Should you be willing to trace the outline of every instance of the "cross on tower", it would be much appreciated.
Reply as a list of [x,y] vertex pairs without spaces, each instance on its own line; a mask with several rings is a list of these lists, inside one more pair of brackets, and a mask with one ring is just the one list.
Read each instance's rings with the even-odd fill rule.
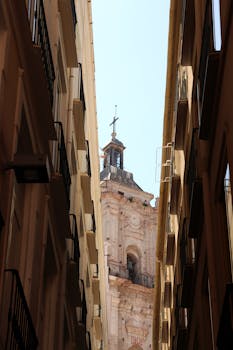
[[120,117],[116,117],[117,109],[117,105],[115,105],[115,114],[113,120],[109,125],[109,126],[113,125],[113,129],[112,136],[114,139],[116,135],[116,130],[115,126],[116,122],[119,118]]

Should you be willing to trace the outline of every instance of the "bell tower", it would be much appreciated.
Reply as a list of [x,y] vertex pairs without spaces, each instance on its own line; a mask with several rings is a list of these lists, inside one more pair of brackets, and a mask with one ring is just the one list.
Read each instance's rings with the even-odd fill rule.
[[103,169],[100,174],[102,218],[105,262],[107,315],[108,323],[108,350],[150,349],[152,345],[152,338],[153,288],[153,283],[155,271],[155,243],[157,231],[157,207],[153,207],[150,202],[153,198],[152,194],[143,191],[134,180],[132,173],[124,169],[123,155],[125,148],[124,144],[116,138],[116,123],[117,119],[116,112],[111,124],[113,128],[110,142],[103,148],[104,156]]
[[112,137],[111,141],[103,148],[104,154],[104,163],[103,168],[108,168],[106,167],[112,166],[123,170],[123,152],[125,148],[122,142],[119,141],[116,137],[116,122],[119,118],[116,117],[116,107],[118,106],[115,106],[115,114],[112,122],[109,126],[113,125],[113,131],[111,135]]

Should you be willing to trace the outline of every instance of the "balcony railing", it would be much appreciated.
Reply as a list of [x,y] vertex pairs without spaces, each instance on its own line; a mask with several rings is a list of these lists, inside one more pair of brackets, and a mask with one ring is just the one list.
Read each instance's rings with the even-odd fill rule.
[[55,76],[54,68],[51,50],[46,20],[44,8],[42,0],[26,0],[27,7],[28,11],[28,17],[32,35],[32,39],[33,43],[41,48],[42,60],[46,75],[48,89],[50,97],[51,105],[53,101],[53,87]]
[[196,163],[196,155],[195,142],[196,134],[194,129],[192,136],[191,147],[190,151],[188,167],[187,178],[188,191],[189,197],[189,201],[191,200],[192,194],[193,183],[197,176]]
[[110,268],[109,269],[109,275],[116,276],[116,277],[125,278],[131,280],[133,284],[136,284],[141,285],[148,288],[153,288],[154,286],[154,278],[147,274],[138,274],[138,273],[129,275],[129,274],[128,270],[124,267],[122,265],[121,269],[119,266],[119,272]]
[[1,231],[4,225],[4,221],[1,213],[0,211],[0,234],[1,232]]
[[86,337],[87,349],[90,350],[92,349],[91,344],[91,338],[90,333],[88,330],[86,333]]
[[220,321],[218,334],[217,341],[217,345],[218,349],[222,350],[227,349],[232,349],[233,347],[233,284],[232,283],[226,285],[226,290],[224,299],[223,304]]
[[6,341],[4,349],[7,350],[15,349],[24,350],[32,350],[37,349],[38,343],[37,337],[35,331],[30,313],[26,300],[20,278],[17,270],[6,270],[5,272],[11,275],[11,283],[10,304],[8,314],[8,325]]
[[212,119],[211,115],[213,110],[215,91],[216,91],[220,53],[220,51],[216,51],[214,48],[212,23],[213,23],[212,13],[211,2],[207,2],[203,33],[202,40],[201,57],[200,58],[198,82],[197,86],[198,108],[198,113],[200,128],[199,137],[202,139],[207,139],[209,135],[211,124]]
[[70,190],[71,180],[68,162],[65,144],[62,123],[60,122],[54,122],[57,135],[57,141],[54,141],[54,146],[55,146],[53,151],[54,171],[61,174],[62,175],[65,189],[68,206],[69,209],[70,203]]
[[181,59],[182,65],[188,66],[187,65],[192,65],[193,49],[194,40],[195,28],[195,9],[194,0],[183,0],[183,17],[182,24],[183,34],[182,55]]
[[87,312],[86,299],[85,293],[85,289],[83,280],[81,280],[82,286],[82,295],[81,316],[81,322],[85,329],[86,329]]
[[79,245],[78,232],[76,219],[76,215],[72,214],[70,214],[70,218],[71,234],[73,243],[72,254],[72,260],[77,263],[79,263],[80,252]]
[[77,22],[77,18],[76,13],[75,4],[74,0],[70,0],[72,12],[72,17],[74,29],[74,33],[75,31],[76,24]]

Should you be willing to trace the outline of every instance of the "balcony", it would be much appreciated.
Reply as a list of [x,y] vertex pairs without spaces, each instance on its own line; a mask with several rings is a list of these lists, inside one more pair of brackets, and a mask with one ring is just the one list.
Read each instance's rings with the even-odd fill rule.
[[171,307],[171,282],[165,282],[164,289],[164,307],[169,308]]
[[96,264],[93,272],[92,281],[92,285],[93,303],[96,305],[100,304],[100,286],[99,275],[98,264]]
[[177,107],[176,126],[175,141],[175,145],[174,145],[176,150],[180,150],[184,149],[184,143],[186,124],[188,109],[188,99],[187,95],[188,87],[188,79],[187,72],[185,68],[180,66],[179,70],[178,71],[178,76],[179,80],[178,83],[178,98]]
[[43,154],[20,154],[16,153],[12,162],[9,163],[8,168],[14,169],[16,179],[18,183],[49,183],[51,176],[51,171],[48,156]]
[[46,20],[44,8],[42,0],[27,0],[27,7],[29,24],[31,29],[32,40],[35,46],[40,47],[41,51],[41,56],[44,68],[47,81],[47,87],[49,92],[51,105],[53,101],[53,86],[55,77],[54,68],[51,50]]
[[101,310],[100,305],[94,305],[94,309],[93,324],[94,331],[96,339],[100,341],[102,339],[103,335],[101,319]]
[[58,0],[58,7],[61,15],[61,19],[63,31],[64,43],[66,54],[67,67],[77,67],[78,65],[77,53],[76,48],[76,43],[75,32],[77,20],[76,13],[75,4],[74,0]]
[[71,234],[70,245],[71,245],[69,250],[70,254],[70,259],[75,262],[79,264],[80,253],[79,246],[78,230],[77,228],[76,215],[72,214],[70,214],[70,218]]
[[203,219],[203,213],[204,209],[203,200],[203,196],[202,183],[200,179],[195,179],[192,184],[192,188],[190,204],[190,216],[188,234],[190,238],[197,238],[200,234],[202,229]]
[[85,123],[84,104],[82,100],[78,99],[74,99],[73,104],[73,108],[74,126],[76,135],[77,149],[85,151],[86,150],[85,135]]
[[154,286],[154,278],[148,274],[136,273],[137,274],[128,277],[132,282],[132,283],[136,284],[141,285],[147,288],[153,288]]
[[2,229],[4,225],[4,221],[0,210],[0,234],[1,234]]
[[168,233],[167,238],[167,242],[166,259],[166,265],[172,265],[174,264],[175,248],[175,234],[173,233]]
[[226,289],[221,315],[219,327],[217,341],[217,346],[219,350],[232,349],[233,347],[233,283],[226,285]]
[[96,236],[94,232],[92,231],[87,231],[86,233],[87,245],[89,254],[89,258],[90,264],[98,264],[98,252],[96,246]]
[[66,290],[67,300],[69,304],[75,307],[81,305],[81,295],[79,281],[79,264],[72,260],[68,259],[67,264],[67,273]]
[[57,218],[56,219],[57,230],[60,235],[62,240],[62,244],[64,244],[64,238],[71,238],[71,229],[70,224],[69,213],[70,201],[69,196],[71,180],[68,164],[63,132],[62,123],[60,122],[56,122],[54,123],[57,135],[57,141],[52,141],[51,154],[52,154],[53,172],[50,184],[50,193],[51,201],[49,202],[50,206],[52,203],[51,211],[53,212],[53,216]]
[[181,296],[180,305],[185,308],[187,308],[191,307],[193,295],[193,284],[194,280],[195,264],[195,255],[194,244],[193,240],[189,238],[185,239],[182,237],[180,245],[180,249],[181,271],[182,278],[181,283]]
[[196,146],[195,148],[196,143],[196,139],[197,135],[196,134],[196,130],[193,130],[191,143],[191,147],[190,151],[188,164],[187,168],[186,181],[188,189],[189,202],[190,201],[191,201],[192,194],[193,182],[197,177],[196,160]]
[[72,306],[76,306],[81,305],[81,295],[79,283],[79,259],[80,255],[79,248],[78,234],[76,221],[76,217],[74,214],[70,214],[71,237],[66,240],[67,244],[68,255],[67,266],[67,288],[66,292],[69,302]]
[[175,345],[174,349],[179,350],[186,350],[187,348],[187,343],[186,345],[187,340],[188,330],[188,314],[187,309],[180,307],[176,307],[176,313],[177,327],[175,341]]
[[86,336],[86,328],[87,310],[85,293],[85,289],[83,280],[81,280],[81,296],[82,294],[81,300],[82,298],[80,307],[76,308],[77,317],[77,321],[78,321],[75,326],[76,341],[78,346],[77,349],[84,350],[82,349],[88,350]]
[[91,197],[91,170],[90,163],[89,144],[87,140],[86,143],[86,150],[84,151],[79,151],[80,156],[80,160],[81,180],[81,184],[83,196],[83,200],[84,208],[85,213],[93,214],[93,203]]
[[90,350],[92,349],[91,344],[91,338],[89,330],[87,333],[86,331],[86,337],[87,349]]
[[4,349],[7,350],[13,349],[17,349],[21,350],[28,349],[32,350],[37,349],[38,345],[38,341],[28,306],[26,300],[20,278],[17,270],[4,270],[7,276],[6,280],[10,283],[9,294],[10,302],[8,312],[8,319],[4,320],[8,323],[6,340]]
[[57,141],[54,141],[53,154],[53,160],[54,170],[56,174],[60,174],[62,177],[65,193],[67,204],[68,210],[70,206],[70,190],[71,180],[68,162],[65,143],[63,130],[62,123],[60,122],[54,122],[57,136]]
[[162,343],[168,343],[168,337],[169,339],[168,335],[169,333],[168,331],[169,327],[168,326],[168,322],[167,320],[163,320],[162,323]]
[[178,175],[174,175],[173,177],[172,175],[171,188],[170,205],[170,213],[173,214],[178,214],[179,208],[179,203],[180,193],[181,183],[180,176]]
[[184,66],[188,66],[192,65],[193,47],[194,42],[195,26],[195,9],[194,0],[183,0],[183,40],[182,49],[181,64]]
[[213,109],[215,98],[215,93],[217,89],[218,70],[220,58],[220,51],[214,51],[213,39],[212,24],[212,11],[211,6],[208,2],[206,12],[203,32],[201,54],[199,66],[199,80],[197,86],[198,109],[199,125],[200,125],[199,136],[202,139],[208,139],[211,128],[213,121],[213,117],[214,109]]

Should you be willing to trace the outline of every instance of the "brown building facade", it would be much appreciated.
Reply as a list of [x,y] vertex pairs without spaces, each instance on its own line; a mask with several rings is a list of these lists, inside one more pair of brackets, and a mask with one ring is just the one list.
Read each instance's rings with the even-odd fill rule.
[[171,0],[166,94],[165,103],[161,181],[156,258],[154,321],[154,349],[233,349],[233,306],[232,261],[233,233],[231,184],[233,171],[233,102],[231,90],[233,75],[233,3],[227,0],[215,1]]
[[98,147],[95,96],[93,43],[91,21],[91,1],[39,0],[11,0],[0,2],[0,326],[0,349],[104,349],[104,289],[100,292],[103,281],[103,250],[101,236],[101,228]]

